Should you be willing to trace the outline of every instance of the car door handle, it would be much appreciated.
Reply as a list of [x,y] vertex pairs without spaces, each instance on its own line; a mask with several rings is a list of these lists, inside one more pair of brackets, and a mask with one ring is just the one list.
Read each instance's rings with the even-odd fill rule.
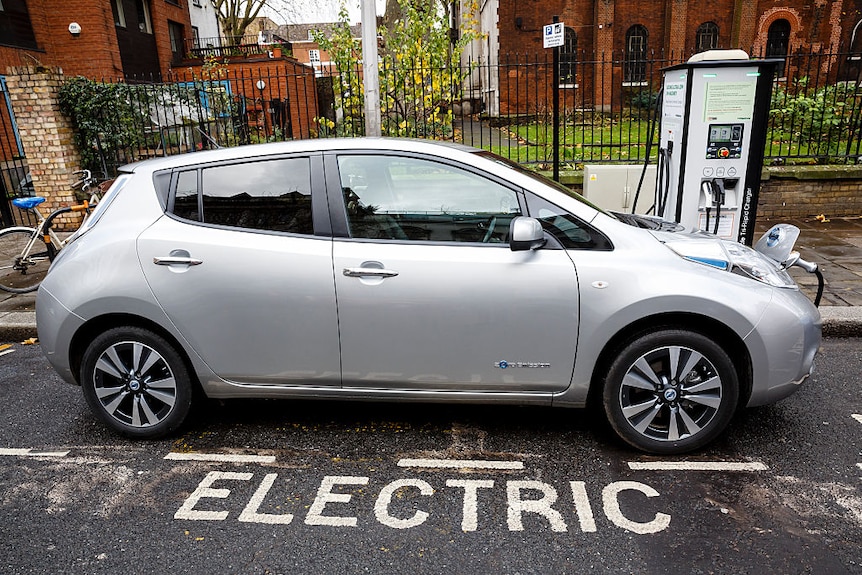
[[398,272],[391,270],[376,268],[359,267],[357,268],[345,268],[343,271],[343,275],[349,277],[381,277],[385,278],[399,276]]
[[154,257],[153,260],[154,264],[167,266],[174,265],[183,265],[194,266],[202,264],[202,260],[189,257],[166,256],[164,257]]

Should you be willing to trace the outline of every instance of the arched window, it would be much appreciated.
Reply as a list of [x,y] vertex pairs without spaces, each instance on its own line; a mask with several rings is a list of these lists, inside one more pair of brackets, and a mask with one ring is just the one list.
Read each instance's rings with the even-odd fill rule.
[[564,44],[560,50],[559,59],[559,80],[560,84],[574,84],[576,81],[577,41],[577,35],[573,29],[566,27],[564,33]]
[[859,20],[853,28],[851,34],[850,40],[849,51],[854,54],[859,54],[862,50],[862,20]]
[[[786,59],[789,52],[789,44],[791,28],[790,23],[784,19],[779,19],[772,23],[768,30],[767,37],[766,52],[765,56],[768,58],[777,58]],[[785,63],[783,60],[779,65],[777,71],[777,76],[780,77],[784,76]]]
[[625,58],[624,78],[626,82],[640,82],[646,80],[646,67],[648,32],[643,25],[634,25],[627,30],[626,35]]
[[705,22],[698,27],[696,32],[695,45],[696,52],[701,52],[718,48],[719,40],[719,28],[717,24],[713,22]]

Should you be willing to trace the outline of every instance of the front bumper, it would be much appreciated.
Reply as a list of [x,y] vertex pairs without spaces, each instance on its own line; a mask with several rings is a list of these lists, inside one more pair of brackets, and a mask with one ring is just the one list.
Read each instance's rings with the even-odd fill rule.
[[814,359],[822,341],[822,322],[820,314],[807,297],[799,291],[776,289],[775,297],[757,327],[746,340],[752,353],[752,363],[754,370],[754,380],[748,406],[758,406],[776,402],[794,393],[814,370]]

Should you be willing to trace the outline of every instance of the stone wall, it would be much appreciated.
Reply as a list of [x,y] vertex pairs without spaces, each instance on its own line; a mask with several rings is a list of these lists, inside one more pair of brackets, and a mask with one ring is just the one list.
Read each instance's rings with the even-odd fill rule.
[[832,166],[811,166],[807,167],[769,168],[765,173],[766,178],[762,181],[758,205],[758,217],[775,218],[802,218],[816,216],[822,214],[828,217],[847,217],[862,216],[862,170],[856,167]]
[[[45,197],[47,201],[39,207],[44,214],[77,203],[69,184],[74,181],[73,171],[80,169],[81,158],[74,144],[72,127],[59,108],[58,93],[63,80],[62,70],[55,68],[12,67],[6,78],[10,98],[30,171],[36,195]],[[66,214],[54,222],[59,230],[76,228],[82,217],[79,213]]]

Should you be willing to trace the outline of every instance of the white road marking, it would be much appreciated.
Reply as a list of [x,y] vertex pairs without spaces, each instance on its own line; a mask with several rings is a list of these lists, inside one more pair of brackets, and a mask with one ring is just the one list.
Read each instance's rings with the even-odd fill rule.
[[478,527],[478,488],[493,488],[494,484],[494,480],[462,480],[449,479],[445,482],[447,487],[460,487],[464,489],[462,531],[467,532],[476,531]]
[[746,463],[736,462],[695,462],[658,461],[654,462],[629,462],[630,469],[635,470],[668,471],[714,471],[747,472],[765,471],[769,469],[765,464],[757,462]]
[[[575,512],[583,533],[596,532],[597,526],[584,481],[569,481],[575,507],[560,502],[556,488],[548,483],[534,480],[510,480],[504,482],[507,507],[507,523],[510,531],[523,531],[536,528],[561,533],[569,531],[563,513]],[[364,487],[374,483],[366,476],[325,476],[321,479],[311,506],[295,501],[295,510],[307,509],[304,525],[340,528],[356,528],[362,512],[357,507],[368,501]],[[437,493],[430,483],[415,477],[393,480],[381,488],[373,506],[373,513],[378,523],[394,529],[410,529],[423,526],[435,511],[434,497]],[[219,510],[216,501],[208,501],[202,505],[205,509],[195,509],[202,499],[225,499],[242,497],[221,484],[232,481],[252,481],[253,473],[210,471],[186,499],[173,517],[179,520],[202,521],[225,521],[238,502]],[[602,509],[612,525],[635,534],[651,534],[666,530],[671,520],[670,515],[655,511],[650,521],[643,521],[645,506],[637,505],[638,520],[625,516],[621,504],[621,493],[634,491],[651,499],[661,495],[650,486],[632,480],[610,483],[602,491]],[[293,512],[271,514],[260,512],[277,478],[277,473],[266,474],[238,517],[238,522],[288,525],[295,524]],[[478,531],[479,490],[485,491],[485,497],[500,493],[489,491],[496,485],[494,480],[447,479],[446,487],[463,489],[463,516],[461,522],[462,532]],[[405,503],[413,509],[411,517],[403,517]],[[273,502],[284,501],[283,496],[274,496]],[[410,499],[397,504],[392,508],[396,500]],[[530,517],[525,526],[524,515]]]
[[341,493],[331,491],[335,485],[368,485],[369,477],[343,476],[325,476],[321,482],[316,497],[309,510],[305,520],[306,525],[315,525],[339,527],[356,527],[358,518],[354,516],[335,516],[323,515],[326,504],[349,503],[352,497],[351,493]]
[[858,414],[851,414],[852,419],[853,418],[860,423],[862,423],[862,415]]
[[466,460],[438,459],[415,459],[405,458],[398,461],[398,467],[405,467],[431,468],[440,469],[485,469],[508,470],[521,470],[525,468],[523,462],[517,461]]
[[266,475],[260,485],[239,517],[239,522],[245,522],[286,525],[291,523],[294,515],[289,513],[280,515],[259,513],[258,511],[266,496],[277,478],[277,474],[273,473]]
[[22,448],[0,448],[0,456],[12,456],[35,457],[65,457],[70,451],[47,452],[37,451],[32,449]]
[[187,453],[170,452],[163,458],[167,460],[184,461],[201,461],[218,462],[241,463],[272,463],[276,460],[275,456],[251,455],[225,454]]
[[[533,480],[507,481],[507,498],[508,502],[507,515],[508,526],[510,531],[524,531],[522,517],[524,513],[532,513],[540,515],[547,519],[553,532],[567,532],[567,526],[560,512],[552,507],[558,498],[557,489],[546,483]],[[542,494],[539,498],[522,499],[522,491],[537,491]]]
[[621,510],[619,499],[620,492],[628,490],[638,491],[650,498],[661,496],[656,490],[649,486],[638,482],[628,481],[621,481],[610,484],[603,489],[602,497],[605,513],[609,520],[617,526],[637,534],[651,534],[665,530],[668,526],[671,519],[670,515],[663,513],[656,513],[654,519],[646,523],[636,522],[625,517]]
[[230,489],[212,488],[213,483],[218,480],[235,480],[248,481],[253,477],[252,473],[221,472],[211,471],[200,483],[193,493],[187,498],[174,516],[175,519],[224,521],[228,515],[228,511],[206,511],[193,509],[195,505],[201,498],[217,498],[224,499],[230,496]]
[[424,481],[419,479],[400,479],[392,482],[385,486],[380,492],[374,507],[375,516],[380,523],[387,526],[398,529],[408,529],[422,524],[428,519],[429,513],[418,509],[411,518],[404,519],[392,516],[389,512],[389,507],[396,492],[401,489],[407,487],[414,487],[418,489],[423,496],[430,496],[434,494],[434,490],[431,485]]

